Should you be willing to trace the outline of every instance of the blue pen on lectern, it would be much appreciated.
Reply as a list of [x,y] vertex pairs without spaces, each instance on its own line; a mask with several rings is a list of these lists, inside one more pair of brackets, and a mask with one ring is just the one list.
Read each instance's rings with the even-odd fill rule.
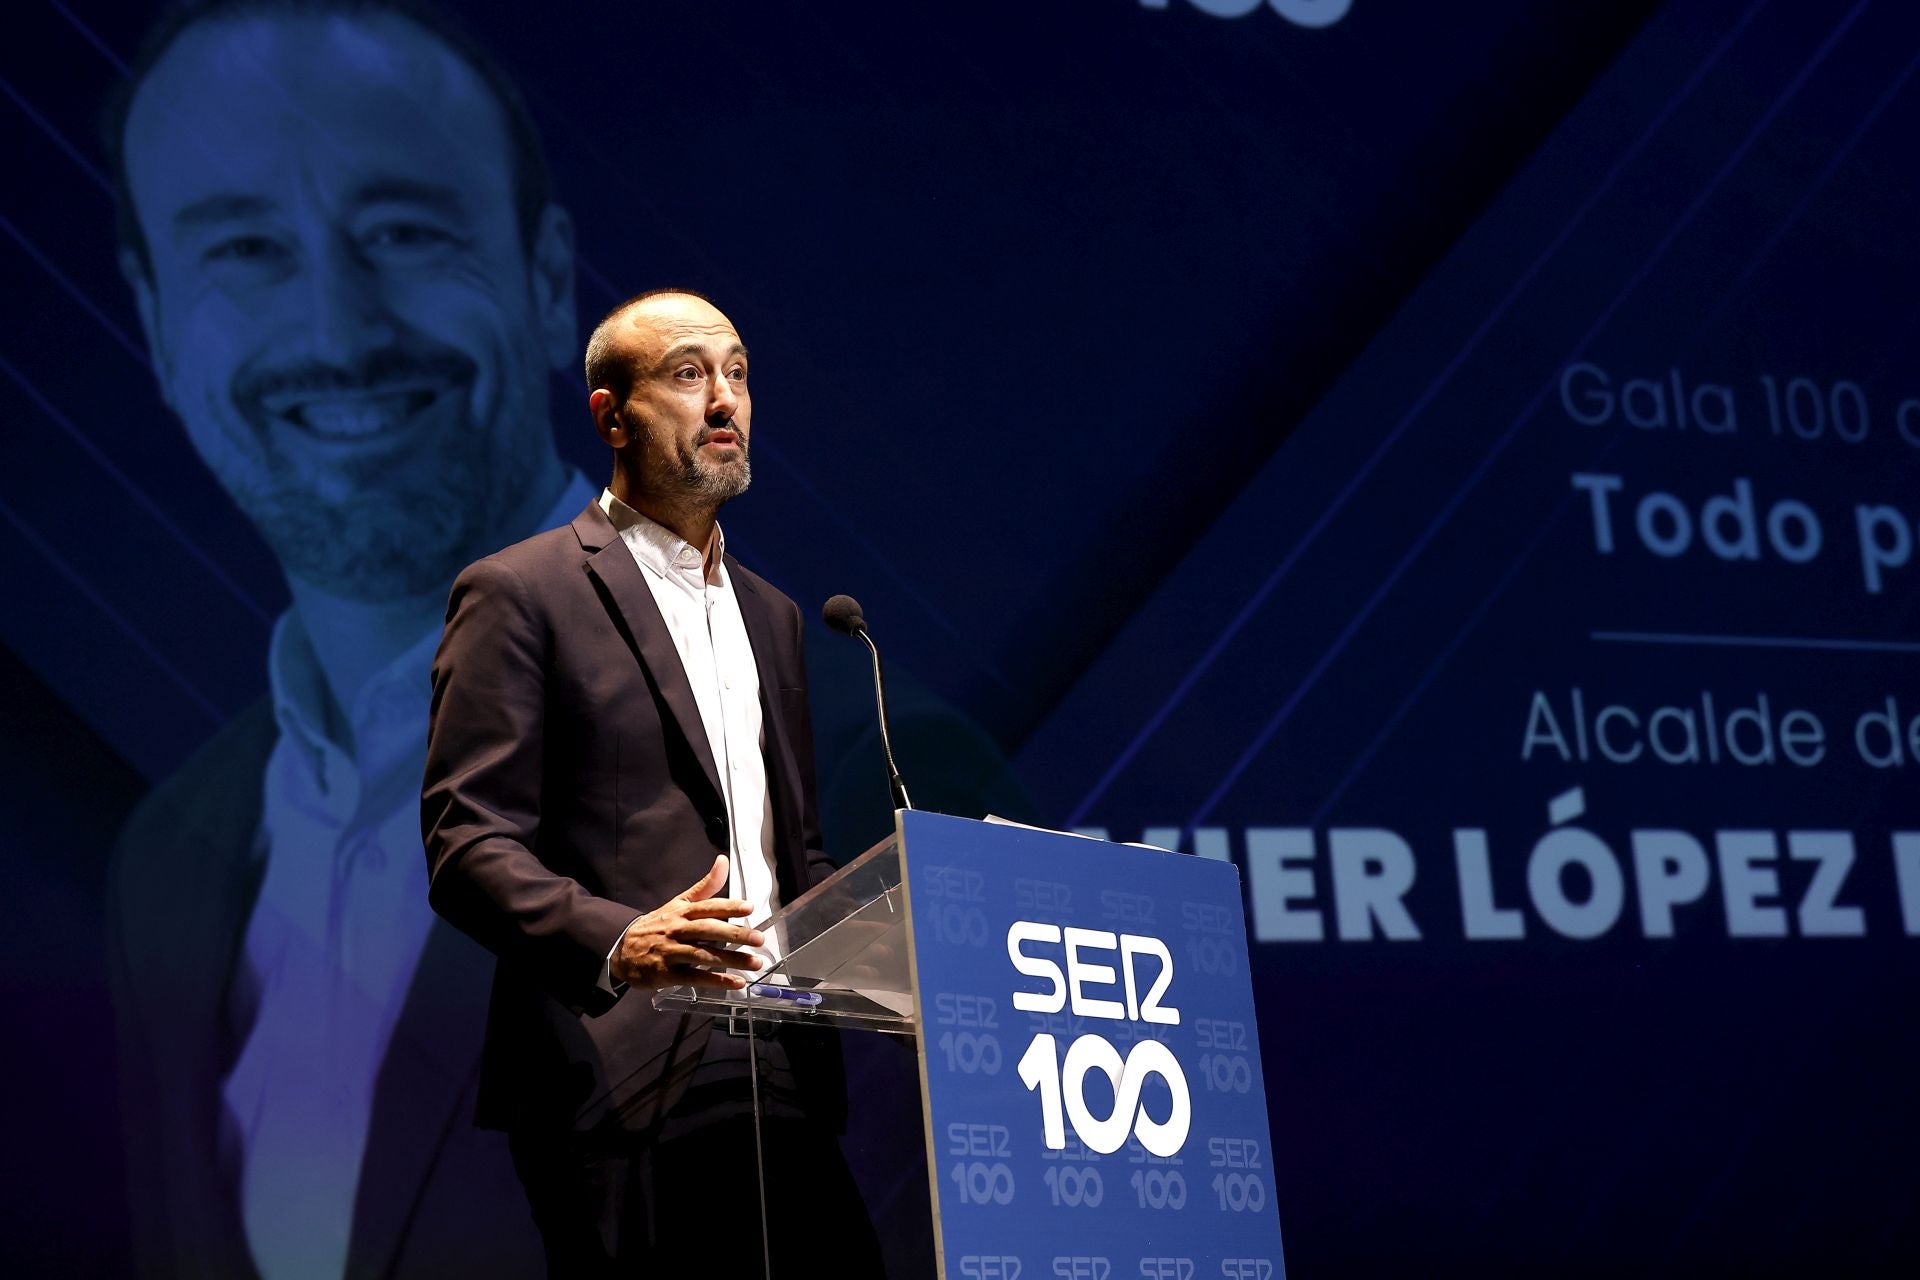
[[749,995],[779,999],[806,1007],[814,1007],[823,1003],[823,997],[816,992],[799,990],[768,984],[754,984],[748,988]]

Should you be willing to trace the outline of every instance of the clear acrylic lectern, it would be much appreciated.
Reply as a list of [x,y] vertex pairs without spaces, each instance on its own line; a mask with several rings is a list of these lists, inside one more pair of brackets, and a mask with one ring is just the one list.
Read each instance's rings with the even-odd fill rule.
[[911,966],[907,945],[905,905],[900,886],[899,836],[897,831],[757,926],[768,940],[765,950],[772,962],[742,991],[682,986],[664,989],[654,995],[654,1007],[747,1022],[775,1023],[793,1021],[914,1036]]
[[[814,1164],[796,1160],[781,1174],[760,1152],[796,1150],[772,1135],[797,1133],[794,1084],[781,1085],[782,1068],[811,1036],[795,1024],[892,1033],[840,1036],[851,1103],[846,1150],[893,1279],[1038,1276],[1049,1258],[1056,1274],[1229,1275],[1284,1280],[1275,1168],[1259,1049],[1240,872],[1232,863],[1007,824],[900,810],[894,835],[761,924],[773,962],[742,992],[684,988],[658,993],[660,1007],[716,1017],[753,1041],[753,1152],[714,1153],[730,1167],[760,1169],[760,1242],[768,1240],[766,1206],[777,1209],[780,1245],[806,1239],[796,1276],[849,1274],[854,1242],[787,1226],[796,1200],[767,1194],[811,1189]],[[1237,1067],[1239,1087],[1212,1085],[1221,1062]]]
[[[757,926],[766,937],[769,967],[752,977],[746,990],[683,986],[660,990],[653,997],[655,1008],[716,1018],[755,1043],[754,1061],[759,1061],[758,1041],[787,1023],[880,1033],[910,1041],[918,1035],[901,868],[901,835],[895,832]],[[843,1037],[852,1115],[842,1145],[881,1241],[889,1277],[905,1280],[936,1275],[918,1070],[914,1054],[874,1036]],[[770,1186],[760,1144],[756,1142],[762,1248],[764,1254],[767,1196],[780,1190]],[[757,1133],[768,1107],[767,1082],[755,1074],[754,1115]],[[832,1242],[822,1240],[817,1254],[819,1274],[834,1274]]]

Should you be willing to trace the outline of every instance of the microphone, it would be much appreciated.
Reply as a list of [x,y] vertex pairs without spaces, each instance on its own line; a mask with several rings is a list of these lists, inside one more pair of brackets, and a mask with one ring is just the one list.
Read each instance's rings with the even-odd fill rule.
[[838,594],[825,601],[822,611],[822,619],[833,631],[859,638],[871,652],[881,744],[889,777],[889,784],[894,807],[898,809],[913,809],[891,749],[881,658],[878,650],[867,629],[861,606],[850,595]]

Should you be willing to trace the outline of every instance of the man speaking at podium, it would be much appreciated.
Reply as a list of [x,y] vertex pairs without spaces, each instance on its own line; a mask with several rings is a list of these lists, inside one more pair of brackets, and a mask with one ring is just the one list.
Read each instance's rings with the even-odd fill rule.
[[829,1033],[788,1031],[751,1041],[713,1020],[653,1010],[649,989],[686,983],[740,989],[765,962],[749,950],[764,941],[750,926],[833,870],[820,846],[799,609],[727,553],[716,512],[749,486],[751,418],[747,349],[729,319],[698,294],[662,289],[622,303],[594,330],[585,356],[590,415],[614,457],[611,485],[570,523],[473,563],[454,583],[436,661],[421,816],[434,909],[498,956],[483,1053],[477,1121],[505,1130],[555,1277],[633,1274],[641,1262],[674,1274],[756,1275],[761,1267],[761,1183],[752,1113],[755,1076],[764,1108],[765,1199],[772,1273],[879,1274],[877,1245],[835,1140],[847,1106],[837,1045]]

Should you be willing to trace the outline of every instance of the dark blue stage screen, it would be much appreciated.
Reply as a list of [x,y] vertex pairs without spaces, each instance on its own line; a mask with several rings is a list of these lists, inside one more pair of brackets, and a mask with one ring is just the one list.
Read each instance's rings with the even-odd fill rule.
[[[12,312],[0,354],[4,868],[15,886],[5,963],[15,1119],[6,1250],[21,1274],[213,1274],[511,1274],[529,1229],[502,1149],[466,1127],[490,958],[431,918],[416,821],[431,656],[452,575],[480,555],[571,518],[609,472],[580,384],[585,333],[620,298],[659,285],[697,288],[729,313],[754,351],[756,484],[722,514],[729,549],[813,613],[830,593],[855,594],[888,657],[898,754],[917,801],[1229,859],[1240,869],[1290,1275],[1852,1275],[1920,1272],[1920,287],[1920,12],[1892,0],[1395,4],[1380,0],[1088,0],[1074,5],[767,2],[410,5],[362,0],[223,0],[186,6],[23,0],[0,60],[10,184],[0,200],[0,264]],[[864,651],[818,626],[806,634],[825,828],[842,861],[891,828]],[[917,1154],[862,1174],[910,1217]],[[876,1103],[854,1140],[894,1123]]]

